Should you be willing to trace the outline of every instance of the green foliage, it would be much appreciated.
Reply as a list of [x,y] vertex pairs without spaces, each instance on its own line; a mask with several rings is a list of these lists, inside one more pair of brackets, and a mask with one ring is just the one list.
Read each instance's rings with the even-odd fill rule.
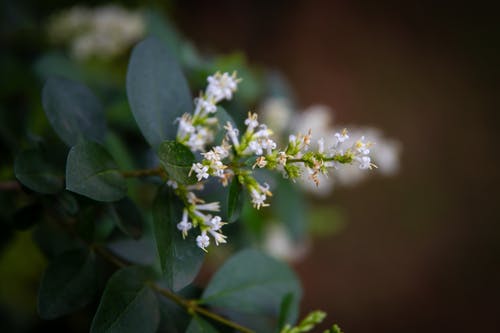
[[159,322],[159,311],[157,298],[147,283],[151,277],[151,273],[146,269],[135,266],[131,266],[117,271],[109,280],[104,291],[99,307],[92,323],[91,333],[110,332],[118,332],[122,333],[131,332],[137,332],[152,333],[156,332]]
[[205,320],[200,317],[195,315],[192,319],[186,331],[186,333],[217,333],[218,331],[209,323]]
[[142,236],[144,224],[143,218],[141,212],[132,200],[128,198],[125,198],[121,200],[109,205],[109,211],[115,222],[121,231],[135,239],[138,239]]
[[192,165],[195,161],[195,158],[192,152],[184,145],[176,141],[163,141],[159,147],[158,152],[158,156],[170,179],[174,180],[181,184],[192,184],[196,182],[194,175],[190,175],[190,170]]
[[233,222],[237,220],[240,216],[243,205],[243,198],[244,198],[242,186],[236,177],[232,181],[229,190],[227,201],[227,210],[228,222]]
[[161,41],[151,36],[137,45],[132,52],[127,75],[127,95],[133,115],[143,135],[151,146],[158,147],[163,141],[174,139],[177,131],[175,120],[184,113],[191,111],[192,107],[191,95],[185,78],[177,62]]
[[281,331],[281,333],[303,333],[311,331],[314,327],[322,322],[326,316],[326,313],[319,311],[313,311],[306,316],[299,324],[293,327],[289,325],[285,326]]
[[41,149],[32,148],[21,152],[16,158],[14,166],[14,171],[17,179],[24,185],[34,191],[46,194],[55,194],[63,189],[63,181],[62,172],[48,160],[44,153]]
[[285,225],[292,236],[296,240],[301,239],[305,233],[305,223],[306,219],[305,214],[305,199],[303,195],[294,184],[287,180],[280,177],[277,180],[277,190],[275,191],[281,194],[275,197],[272,207],[277,219]]
[[179,200],[168,187],[164,186],[159,189],[153,205],[153,211],[154,231],[160,263],[164,280],[167,286],[175,291],[179,290],[191,283],[197,274],[200,268],[204,258],[204,253],[196,246],[195,237],[192,233],[183,239],[176,226],[181,219],[182,211],[182,204]]
[[238,312],[267,316],[278,317],[282,300],[285,295],[293,294],[289,320],[292,322],[296,319],[299,300],[301,296],[301,288],[297,277],[286,265],[255,250],[244,250],[230,258],[216,273],[207,286],[201,298],[202,304],[207,304],[219,308],[232,309]]
[[85,252],[78,250],[74,250],[65,253],[54,259],[47,268],[41,280],[38,297],[38,312],[43,319],[53,319],[70,313],[83,307],[92,301],[97,291],[97,276],[95,259],[95,255],[91,252]]
[[125,180],[119,171],[116,164],[109,153],[100,145],[96,143],[87,141],[74,146],[70,151],[68,155],[66,169],[66,188],[71,191],[88,197],[97,201],[111,202],[119,200],[126,195],[127,189]]
[[106,134],[107,129],[102,106],[93,93],[83,84],[68,79],[52,77],[48,79],[43,87],[42,98],[43,106],[48,119],[53,128],[62,140],[69,146],[73,146],[85,139],[99,142],[103,142]]

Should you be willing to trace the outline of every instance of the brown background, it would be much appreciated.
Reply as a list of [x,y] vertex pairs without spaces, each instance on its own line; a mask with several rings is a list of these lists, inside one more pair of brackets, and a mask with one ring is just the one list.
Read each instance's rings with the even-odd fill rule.
[[400,139],[404,146],[401,171],[397,177],[388,179],[377,177],[355,188],[336,191],[327,202],[343,207],[349,222],[343,231],[331,238],[316,241],[308,258],[296,266],[304,284],[305,294],[303,312],[318,308],[329,312],[328,320],[337,322],[348,332],[494,332],[500,330],[500,230],[497,203],[499,150],[497,144],[498,88],[500,24],[493,6],[477,2],[466,5],[456,3],[380,1],[305,1],[181,1],[175,2],[173,19],[184,33],[203,49],[230,52],[236,49],[244,51],[251,63],[277,68],[289,79],[302,108],[316,102],[333,106],[338,122],[372,125],[383,129],[386,135]]

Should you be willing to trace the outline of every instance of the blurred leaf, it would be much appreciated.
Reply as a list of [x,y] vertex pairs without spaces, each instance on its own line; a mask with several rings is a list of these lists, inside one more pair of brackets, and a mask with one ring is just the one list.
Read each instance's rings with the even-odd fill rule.
[[290,317],[293,316],[293,302],[294,294],[292,293],[287,293],[283,298],[281,302],[280,309],[278,324],[278,329],[281,330],[286,324],[291,322],[292,321]]
[[186,333],[217,333],[218,331],[210,324],[207,321],[196,315],[194,315],[186,331]]
[[36,61],[35,66],[35,71],[39,77],[43,80],[50,78],[48,77],[57,76],[64,77],[68,79],[77,80],[83,80],[85,75],[81,68],[67,58],[61,53],[54,52],[43,55]]
[[74,196],[73,194],[68,191],[64,190],[66,191],[63,191],[58,195],[56,199],[57,203],[57,208],[58,208],[65,213],[71,216],[73,216],[77,214],[79,210],[79,205],[77,200]]
[[191,320],[191,316],[187,313],[185,309],[169,299],[165,297],[160,297],[159,300],[160,312],[161,318],[160,323],[159,332],[178,333],[185,333],[188,326]]
[[167,286],[175,291],[179,290],[191,283],[196,276],[200,268],[204,258],[204,253],[196,244],[194,232],[189,233],[185,240],[181,233],[177,228],[177,223],[181,221],[183,205],[167,186],[163,186],[159,190],[154,202],[153,207],[154,231],[161,267]]
[[134,168],[134,164],[131,155],[121,137],[112,132],[110,132],[106,138],[106,148],[113,158],[117,163],[122,170],[130,170]]
[[228,213],[227,214],[228,218],[228,222],[232,222],[236,221],[239,217],[243,206],[243,198],[244,198],[242,186],[238,180],[237,177],[233,177],[229,190],[229,194],[227,200]]
[[160,15],[157,11],[147,10],[145,13],[146,23],[146,27],[149,35],[157,37],[160,40],[165,43],[165,44],[176,58],[179,61],[181,61],[180,54],[181,56],[181,46],[182,42],[180,37],[174,26],[170,22],[164,15]]
[[37,225],[33,231],[33,239],[45,256],[49,258],[53,258],[58,256],[67,251],[76,249],[81,247],[81,244],[74,239],[68,235],[68,233],[62,230],[57,225],[48,223],[46,221]]
[[55,131],[64,142],[69,146],[73,146],[80,142],[82,139],[103,142],[107,132],[103,109],[99,101],[89,88],[78,82],[62,78],[49,78],[45,83],[42,94],[42,101],[45,112],[50,123]]
[[88,197],[97,201],[116,201],[126,196],[127,188],[125,180],[117,168],[116,164],[110,155],[101,145],[91,142],[83,142],[72,148],[68,155],[66,169],[66,188],[71,191]]
[[110,212],[116,224],[121,231],[135,239],[139,239],[142,235],[144,222],[141,212],[134,202],[130,198],[125,198],[121,200],[109,205]]
[[14,170],[16,177],[23,185],[36,192],[47,194],[55,194],[63,189],[63,181],[62,172],[58,171],[57,168],[48,162],[42,151],[39,149],[32,148],[21,152],[16,158],[14,166]]
[[38,297],[38,312],[43,319],[54,319],[79,309],[91,302],[97,290],[97,278],[96,274],[95,258],[93,253],[85,253],[79,250],[75,250],[63,254],[55,259],[50,263],[42,277]]
[[91,326],[90,333],[111,332],[125,333],[130,332],[152,333],[156,332],[160,319],[157,299],[155,293],[147,286],[147,281],[151,278],[150,273],[147,269],[135,266],[131,266],[119,270],[109,279]]
[[218,129],[215,135],[214,141],[216,145],[218,145],[222,142],[226,135],[226,131],[223,126],[226,126],[227,122],[230,122],[234,128],[238,128],[236,123],[230,114],[223,108],[219,106],[217,108],[217,113],[216,111],[215,116],[218,120],[218,124],[217,122]]
[[158,156],[170,179],[182,184],[192,184],[196,182],[196,179],[194,175],[189,176],[192,165],[195,161],[195,157],[188,147],[176,141],[163,141],[158,150]]
[[290,293],[294,295],[290,310],[289,320],[295,321],[297,316],[298,304],[301,294],[301,288],[297,277],[285,264],[267,256],[256,250],[244,250],[231,257],[215,274],[205,290],[201,298],[201,303],[224,309],[233,309],[238,312],[278,317],[283,298]]
[[273,203],[271,206],[278,220],[284,224],[289,231],[291,235],[295,240],[299,240],[304,236],[306,229],[306,218],[305,214],[306,210],[305,203],[306,202],[302,192],[300,192],[294,184],[287,179],[283,179],[280,175],[277,182],[277,187],[275,190],[276,196],[273,197]]
[[127,94],[133,115],[142,133],[150,145],[156,148],[164,141],[175,138],[177,130],[175,120],[183,114],[192,111],[193,106],[189,89],[185,78],[177,62],[161,41],[154,37],[150,37],[137,45],[132,52],[127,75]]

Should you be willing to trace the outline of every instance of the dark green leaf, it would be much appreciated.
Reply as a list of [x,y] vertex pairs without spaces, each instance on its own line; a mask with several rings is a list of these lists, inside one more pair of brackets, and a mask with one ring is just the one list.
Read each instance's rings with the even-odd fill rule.
[[157,299],[155,294],[148,286],[146,282],[150,277],[150,273],[143,268],[132,266],[117,271],[109,280],[104,291],[102,298],[91,326],[91,333],[112,332],[117,332],[124,333],[131,332],[152,333],[156,332],[159,322],[159,312]]
[[224,138],[226,134],[226,130],[224,128],[229,121],[235,129],[237,126],[232,116],[223,108],[219,106],[217,108],[217,113],[216,111],[215,116],[218,120],[218,124],[217,122],[218,129],[215,136],[214,141],[216,145],[220,144]]
[[125,180],[118,170],[116,164],[110,155],[103,147],[96,143],[90,142],[83,142],[72,148],[68,155],[66,169],[66,188],[71,191],[88,197],[95,200],[108,202],[112,201],[116,201],[122,198],[126,195],[127,189]]
[[38,149],[29,149],[20,153],[16,158],[14,167],[16,178],[24,185],[33,191],[48,194],[53,194],[63,190],[63,181],[62,172],[58,171],[57,168],[47,161],[42,151]]
[[284,179],[280,176],[277,182],[278,185],[275,192],[280,194],[273,197],[273,205],[271,206],[278,220],[284,224],[294,239],[297,240],[301,239],[304,235],[306,228],[306,218],[305,214],[306,210],[305,203],[306,201],[302,193],[298,190],[294,184],[287,179]]
[[158,156],[170,179],[174,180],[182,184],[191,184],[196,182],[196,179],[194,175],[189,176],[190,170],[195,160],[193,153],[189,149],[189,148],[178,142],[174,141],[166,141],[161,143],[158,150]]
[[279,331],[280,330],[288,323],[291,322],[290,316],[293,315],[293,304],[294,294],[292,293],[287,293],[283,298],[281,302],[280,309],[278,324]]
[[295,274],[285,264],[267,256],[256,250],[244,250],[231,257],[216,273],[205,290],[201,298],[201,302],[218,308],[231,309],[243,313],[258,314],[278,317],[283,297],[290,293],[294,294],[290,321],[296,320],[298,304],[301,294],[300,284]]
[[229,189],[229,193],[227,201],[228,212],[227,214],[228,218],[228,222],[232,222],[236,221],[239,217],[242,209],[243,203],[243,194],[242,187],[236,176],[232,181]]
[[193,105],[188,85],[179,65],[173,56],[161,41],[154,37],[150,37],[137,45],[132,52],[127,75],[127,94],[133,115],[142,133],[150,145],[157,148],[163,141],[175,138],[177,130],[175,120],[183,114],[192,111]]
[[42,101],[45,112],[53,128],[62,140],[69,146],[74,146],[83,139],[92,141],[103,142],[107,130],[102,106],[97,98],[85,85],[71,80],[60,78],[50,78],[45,83],[42,94]]
[[196,246],[195,233],[193,229],[184,240],[181,233],[176,226],[181,220],[183,205],[167,186],[160,188],[153,206],[154,232],[156,240],[158,253],[162,270],[167,286],[175,291],[179,290],[192,282],[201,267],[204,256],[204,252]]
[[135,239],[139,239],[142,235],[144,222],[141,212],[132,200],[128,198],[124,198],[124,199],[109,205],[110,212],[116,224],[120,229],[121,231]]
[[198,316],[194,316],[191,321],[186,331],[186,333],[217,333],[218,331],[210,324],[205,320]]
[[38,311],[41,317],[45,319],[53,319],[70,313],[81,308],[91,302],[97,290],[97,279],[94,253],[85,253],[76,249],[65,253],[58,257],[49,264],[42,278],[38,295]]

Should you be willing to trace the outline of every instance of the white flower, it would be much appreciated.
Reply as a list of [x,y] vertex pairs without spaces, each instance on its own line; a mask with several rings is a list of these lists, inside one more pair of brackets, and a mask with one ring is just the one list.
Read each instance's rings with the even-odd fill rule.
[[250,189],[251,201],[253,205],[256,209],[260,209],[262,207],[266,207],[270,205],[264,202],[267,198],[266,193],[271,193],[269,192],[268,191],[269,187],[263,187],[259,185],[259,190],[252,188]]
[[217,246],[220,244],[218,243],[226,243],[226,236],[221,233],[215,231],[211,229],[208,232],[211,234],[214,239]]
[[221,160],[229,156],[229,152],[228,150],[230,146],[226,145],[225,146],[223,142],[223,145],[213,147],[213,151],[218,155]]
[[239,80],[236,76],[236,73],[230,76],[228,73],[219,74],[221,73],[217,73],[208,77],[207,80],[209,84],[206,90],[207,96],[212,97],[216,103],[224,99],[230,100],[232,98],[232,94],[236,91]]
[[220,203],[218,202],[212,202],[210,203],[196,204],[195,207],[196,210],[209,211],[216,212],[220,211]]
[[363,170],[367,169],[371,169],[373,165],[372,166],[371,159],[369,156],[360,156],[362,157],[358,157],[357,159],[359,162],[360,163],[359,168]]
[[[217,111],[217,107],[212,99],[197,98],[195,101],[196,108],[195,109],[195,115],[200,114],[200,113],[204,115],[206,113],[212,114],[216,112]],[[201,112],[204,111],[206,111],[205,112]]]
[[360,153],[364,155],[368,155],[370,153],[370,149],[368,147],[372,144],[368,142],[365,142],[365,138],[363,135],[360,140],[356,141],[356,142],[354,145],[355,149]]
[[337,140],[338,143],[342,143],[346,141],[349,137],[347,129],[344,128],[342,132],[340,133],[335,133],[335,135],[334,135]]
[[200,163],[194,163],[191,168],[190,173],[194,171],[199,182],[200,181],[203,179],[207,179],[209,177],[208,170],[209,169],[208,166],[206,166]]
[[202,231],[201,235],[197,236],[196,239],[197,246],[201,248],[202,250],[206,251],[206,247],[208,247],[210,243],[210,240],[206,233],[206,231]]
[[283,98],[271,98],[266,100],[260,108],[259,112],[262,116],[263,121],[271,127],[276,133],[279,138],[283,134],[288,126],[293,112],[288,101]]
[[239,140],[238,138],[239,132],[237,128],[233,128],[232,124],[228,121],[225,127],[223,128],[225,128],[227,132],[226,133],[227,137],[232,141],[234,147],[237,148],[239,147]]
[[166,186],[172,187],[170,188],[177,189],[178,187],[178,185],[176,181],[172,180],[168,180],[166,184],[168,185]]
[[192,223],[188,222],[188,213],[187,209],[184,209],[183,212],[182,220],[177,225],[177,227],[182,233],[184,239],[187,236],[188,232],[192,227]]
[[247,125],[247,132],[252,133],[254,130],[259,124],[257,120],[257,114],[255,113],[250,113],[249,111],[247,119],[245,121],[245,125]]
[[220,216],[214,216],[209,220],[205,223],[210,227],[211,230],[215,231],[220,230],[223,225],[225,224],[222,220]]
[[324,149],[325,145],[324,138],[320,138],[317,142],[318,146],[318,152],[322,154],[323,152],[324,154]]

